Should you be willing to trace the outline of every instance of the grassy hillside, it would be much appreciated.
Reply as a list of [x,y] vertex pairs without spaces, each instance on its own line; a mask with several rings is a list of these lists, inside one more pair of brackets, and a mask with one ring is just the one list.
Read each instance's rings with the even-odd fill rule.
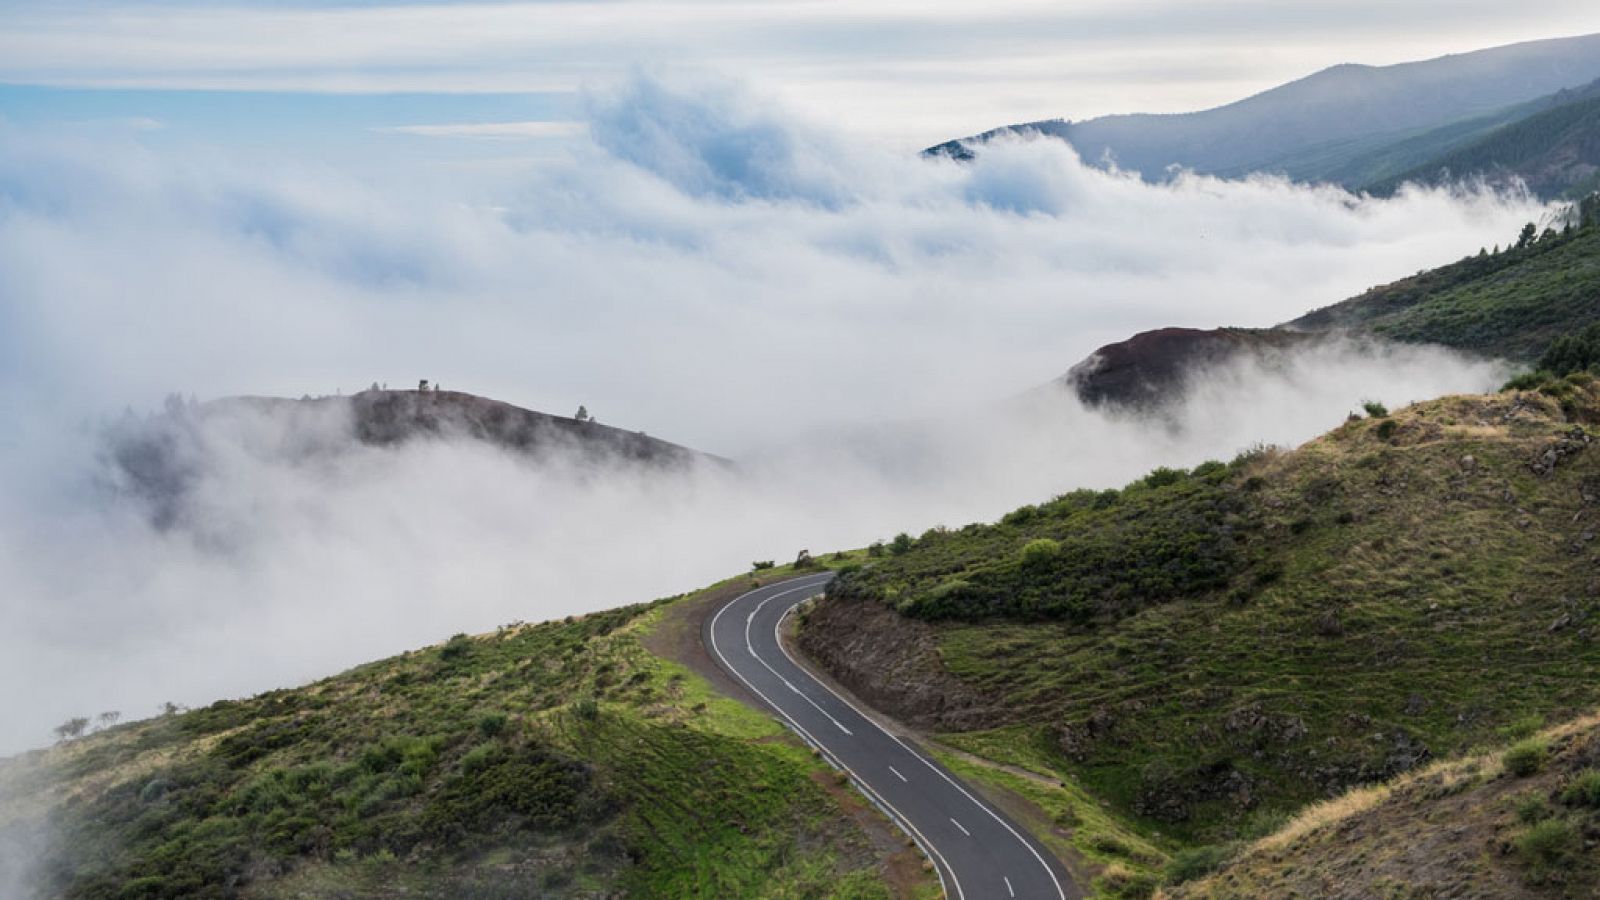
[[1592,847],[1600,829],[1600,716],[1587,716],[1530,736],[1504,748],[1435,764],[1385,785],[1363,789],[1309,809],[1283,829],[1244,848],[1218,874],[1169,890],[1171,898],[1323,897],[1350,900],[1373,897],[1591,897],[1600,877],[1600,855]]
[[0,845],[37,847],[31,877],[53,898],[428,896],[432,897],[649,896],[888,897],[890,883],[906,894],[933,890],[913,853],[835,775],[770,719],[718,694],[694,672],[646,649],[684,608],[746,587],[741,580],[699,595],[540,625],[517,625],[376,662],[314,684],[125,726],[0,763]]
[[1531,362],[1539,357],[1555,337],[1600,320],[1600,225],[1593,223],[1571,234],[1548,234],[1526,246],[1468,257],[1458,262],[1367,291],[1358,297],[1312,312],[1286,325],[1301,330],[1356,329],[1398,341],[1435,343],[1483,354]]
[[1600,387],[1581,374],[1536,390],[1448,398],[1350,421],[1295,451],[1260,451],[1186,472],[1162,470],[1120,491],[1072,494],[1014,512],[998,523],[927,532],[845,574],[805,619],[804,647],[845,682],[882,707],[923,725],[951,747],[1064,782],[1063,791],[1087,793],[1155,852],[1121,841],[1134,874],[1184,862],[1199,847],[1266,835],[1295,810],[1351,786],[1385,779],[1546,720],[1555,722],[1600,704],[1600,454],[1583,424],[1600,420]]

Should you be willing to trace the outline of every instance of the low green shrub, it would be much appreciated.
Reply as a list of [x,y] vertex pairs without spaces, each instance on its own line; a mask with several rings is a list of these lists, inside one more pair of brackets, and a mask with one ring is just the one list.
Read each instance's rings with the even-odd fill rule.
[[1505,769],[1508,773],[1517,777],[1529,777],[1542,769],[1549,756],[1548,746],[1543,739],[1535,737],[1522,740],[1515,744],[1506,751],[1503,760]]
[[1164,870],[1164,879],[1169,884],[1178,884],[1197,879],[1216,871],[1222,867],[1232,855],[1232,849],[1225,845],[1211,845],[1184,849],[1174,855]]
[[1529,793],[1521,796],[1516,803],[1515,810],[1516,816],[1519,822],[1530,825],[1542,821],[1550,816],[1551,810],[1544,798],[1536,793]]
[[1563,790],[1560,796],[1562,803],[1571,806],[1581,806],[1600,809],[1600,769],[1589,768],[1575,775]]
[[1572,822],[1562,818],[1550,818],[1533,825],[1515,839],[1514,845],[1519,855],[1530,870],[1530,874],[1536,882],[1551,873],[1562,870],[1567,866],[1580,844],[1579,834]]
[[440,649],[440,656],[443,660],[452,662],[461,660],[469,654],[472,648],[472,639],[464,633],[458,633],[450,638]]
[[1522,373],[1508,380],[1502,387],[1501,391],[1509,391],[1513,390],[1526,391],[1536,390],[1544,383],[1553,377],[1548,371],[1531,371]]
[[1159,467],[1147,474],[1140,484],[1146,487],[1157,488],[1178,483],[1186,478],[1188,473],[1183,470],[1167,467]]
[[1026,543],[1021,552],[1021,561],[1024,566],[1038,566],[1047,564],[1055,558],[1061,548],[1059,542],[1048,538],[1038,538]]

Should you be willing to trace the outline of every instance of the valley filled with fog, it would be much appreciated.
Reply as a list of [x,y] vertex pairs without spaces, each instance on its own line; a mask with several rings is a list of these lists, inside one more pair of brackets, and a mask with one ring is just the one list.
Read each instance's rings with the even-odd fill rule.
[[[555,618],[685,591],[743,571],[752,561],[847,548],[941,525],[955,528],[1074,488],[1119,485],[1156,467],[1228,458],[1258,442],[1296,444],[1333,427],[1368,398],[1391,405],[1501,384],[1506,367],[1432,348],[1320,344],[1267,371],[1243,362],[1194,381],[1171,419],[1143,420],[1083,409],[1069,393],[1043,387],[1099,346],[1156,326],[1265,326],[1511,239],[1546,210],[1524,195],[1413,189],[1382,201],[1258,176],[1241,182],[1182,175],[1163,185],[1082,164],[1061,141],[999,140],[971,163],[924,159],[863,144],[735,82],[636,75],[589,94],[587,136],[553,156],[494,166],[421,163],[406,173],[299,163],[253,164],[182,144],[147,144],[134,132],[0,131],[0,611],[0,679],[33,687],[0,695],[0,754],[43,744],[61,719],[115,709],[129,717],[302,682],[374,658],[512,621]],[[207,422],[181,450],[188,481],[176,515],[160,522],[115,464],[116,421],[160,414],[163,396],[350,394],[374,382],[411,387],[418,379],[565,416],[584,403],[602,422],[736,460],[675,472],[532,461],[465,436],[379,448],[355,442],[336,419],[311,436],[268,412]]]

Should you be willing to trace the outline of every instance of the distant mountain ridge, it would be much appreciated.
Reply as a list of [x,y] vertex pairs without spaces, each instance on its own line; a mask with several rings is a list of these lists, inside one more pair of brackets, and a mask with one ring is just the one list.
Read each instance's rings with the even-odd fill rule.
[[[1316,177],[1315,169],[1337,171],[1340,165],[1393,144],[1459,123],[1475,123],[1455,137],[1465,141],[1501,123],[1507,109],[1600,79],[1600,34],[1521,43],[1429,60],[1378,67],[1344,63],[1221,107],[1192,113],[1111,115],[1077,122],[1059,119],[1012,125],[930,147],[924,153],[970,159],[975,147],[1002,135],[1031,133],[1057,137],[1070,142],[1087,163],[1116,165],[1154,180],[1174,165],[1204,173],[1235,176],[1253,171],[1281,171],[1293,178]],[[1397,162],[1416,165],[1452,146],[1446,133]],[[1363,182],[1394,173],[1362,170],[1352,173]]]

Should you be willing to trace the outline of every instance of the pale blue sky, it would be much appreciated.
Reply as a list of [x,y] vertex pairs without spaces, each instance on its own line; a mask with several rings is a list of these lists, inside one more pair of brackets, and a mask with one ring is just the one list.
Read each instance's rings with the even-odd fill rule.
[[[909,148],[1012,121],[1133,111],[1175,111],[1215,105],[1338,62],[1390,63],[1524,40],[1600,31],[1600,8],[1590,0],[1558,0],[1532,5],[1483,0],[1356,0],[1349,2],[1110,0],[886,3],[765,0],[761,2],[608,0],[455,4],[373,0],[339,3],[44,3],[0,1],[0,84],[79,88],[57,93],[0,88],[0,115],[14,121],[131,120],[188,131],[210,127],[215,138],[289,140],[298,134],[336,143],[368,139],[369,129],[426,124],[436,139],[446,126],[572,118],[584,85],[610,82],[634,66],[703,69],[743,79],[838,129]],[[464,136],[538,142],[550,135],[478,130]],[[408,142],[396,139],[384,145],[404,153]]]

